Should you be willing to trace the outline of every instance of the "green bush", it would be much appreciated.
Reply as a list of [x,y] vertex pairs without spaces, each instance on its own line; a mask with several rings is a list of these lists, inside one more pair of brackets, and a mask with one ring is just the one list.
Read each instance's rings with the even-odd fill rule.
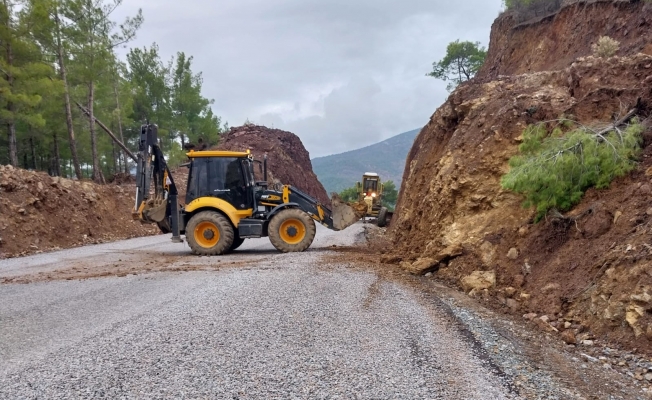
[[[529,126],[524,132],[519,155],[513,157],[509,160],[510,170],[500,181],[503,188],[525,195],[524,208],[536,207],[538,221],[551,209],[566,211],[579,202],[586,190],[591,187],[606,188],[614,178],[625,175],[635,167],[635,161],[640,152],[641,136],[644,129],[640,123],[636,122],[622,130],[614,130],[602,136],[586,127],[577,128],[565,133],[561,125],[549,133],[544,124]],[[565,121],[564,126],[570,121]]]
[[606,36],[602,36],[596,43],[592,45],[592,50],[595,57],[607,58],[611,57],[615,55],[619,48],[620,43],[610,37]]

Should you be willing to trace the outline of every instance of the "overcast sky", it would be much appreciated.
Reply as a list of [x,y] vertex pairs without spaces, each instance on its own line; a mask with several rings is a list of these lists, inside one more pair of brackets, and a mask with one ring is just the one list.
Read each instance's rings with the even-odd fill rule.
[[179,50],[194,57],[194,70],[204,72],[204,96],[214,99],[213,111],[232,126],[242,125],[247,119],[254,123],[291,131],[299,135],[312,158],[359,148],[425,125],[433,112],[447,97],[446,84],[426,75],[433,62],[443,57],[448,43],[457,39],[476,41],[488,46],[491,24],[501,11],[501,0],[269,0],[126,0],[114,15],[118,21],[142,8],[145,22],[131,47],[149,46],[156,41],[166,61]]

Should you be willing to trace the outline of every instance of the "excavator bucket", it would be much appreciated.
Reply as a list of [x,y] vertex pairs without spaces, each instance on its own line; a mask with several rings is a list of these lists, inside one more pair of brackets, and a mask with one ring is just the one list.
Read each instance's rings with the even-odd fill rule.
[[167,199],[157,199],[159,198],[148,201],[143,211],[143,219],[147,221],[154,222],[161,222],[166,218],[167,203]]
[[361,219],[365,214],[367,210],[367,204],[363,202],[357,203],[348,203],[343,201],[338,195],[334,193],[331,198],[333,226],[335,230],[342,230],[352,225]]

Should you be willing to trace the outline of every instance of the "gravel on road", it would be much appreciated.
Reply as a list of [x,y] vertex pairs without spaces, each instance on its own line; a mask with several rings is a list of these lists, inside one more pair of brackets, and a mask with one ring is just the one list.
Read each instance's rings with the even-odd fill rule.
[[[339,262],[331,250],[364,241],[363,226],[357,225],[337,234],[321,228],[311,249],[303,253],[280,254],[264,239],[246,241],[241,251],[222,257],[197,257],[189,255],[186,247],[169,243],[167,237],[138,239],[0,262],[0,324],[0,398],[205,398],[228,399],[430,399],[603,398],[584,396],[579,389],[532,361],[520,342],[505,337],[505,330],[495,328],[496,317],[477,312],[469,301],[439,287],[426,292],[408,281],[428,282],[418,278],[391,279],[377,269],[350,265],[343,257]],[[625,395],[610,398],[639,398]]]
[[[269,251],[264,242],[250,243],[243,253],[256,261],[240,267],[218,269],[211,271],[167,272],[78,280],[57,280],[23,284],[4,284],[0,291],[0,398],[278,398],[477,399],[515,398],[507,383],[449,329],[446,316],[434,317],[408,288],[380,280],[374,273],[348,270],[344,265],[321,269],[320,258],[328,248],[350,244],[361,238],[361,228],[357,226],[336,235],[321,229],[311,252],[284,254]],[[26,259],[31,274],[42,267],[52,271],[65,268],[70,259],[93,266],[98,257],[87,249],[67,250],[65,255]],[[159,251],[165,254],[173,246],[147,238],[142,257],[132,251],[130,263],[147,262],[147,255]],[[141,245],[127,240],[101,249],[116,258],[120,246],[137,250]],[[171,264],[183,263],[189,257],[194,263],[215,264],[217,258],[200,258],[187,255]],[[0,265],[0,273],[18,273],[13,265]]]

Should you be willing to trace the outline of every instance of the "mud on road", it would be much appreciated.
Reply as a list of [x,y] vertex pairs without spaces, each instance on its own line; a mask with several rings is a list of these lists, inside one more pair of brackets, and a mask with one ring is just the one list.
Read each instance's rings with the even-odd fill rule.
[[580,399],[585,398],[647,398],[641,386],[589,359],[518,322],[489,311],[471,299],[424,277],[413,277],[375,262],[377,254],[363,244],[363,226],[357,225],[338,234],[320,229],[313,248],[304,254],[278,254],[265,239],[245,243],[243,250],[225,257],[192,257],[186,247],[169,243],[167,237],[150,237],[17,259],[0,261],[0,322],[0,398],[38,397],[53,398],[121,397],[302,398],[425,398],[460,399],[536,398]]

